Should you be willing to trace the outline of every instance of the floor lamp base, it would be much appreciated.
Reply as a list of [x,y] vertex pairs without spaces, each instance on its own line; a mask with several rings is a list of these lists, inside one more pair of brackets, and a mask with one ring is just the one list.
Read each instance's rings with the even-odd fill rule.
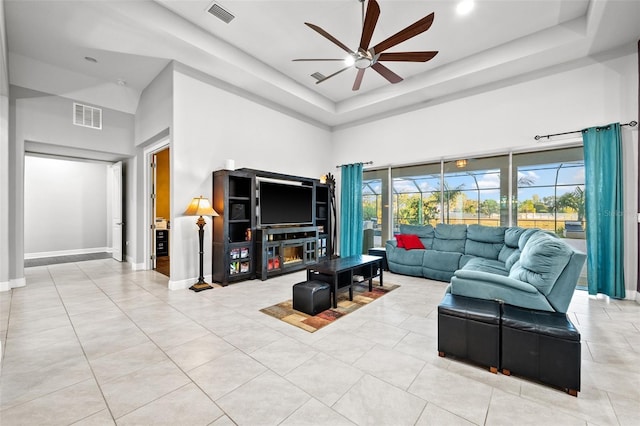
[[195,292],[199,292],[205,290],[212,289],[213,287],[207,283],[205,282],[200,282],[191,286],[189,289],[195,291]]

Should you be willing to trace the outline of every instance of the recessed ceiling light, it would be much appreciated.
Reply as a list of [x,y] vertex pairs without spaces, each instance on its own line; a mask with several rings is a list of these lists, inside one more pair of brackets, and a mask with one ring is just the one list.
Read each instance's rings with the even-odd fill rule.
[[456,9],[457,14],[463,15],[467,14],[473,10],[474,6],[475,5],[474,0],[462,0],[457,4]]
[[85,56],[84,59],[89,62],[96,63],[99,61],[96,58],[88,56]]

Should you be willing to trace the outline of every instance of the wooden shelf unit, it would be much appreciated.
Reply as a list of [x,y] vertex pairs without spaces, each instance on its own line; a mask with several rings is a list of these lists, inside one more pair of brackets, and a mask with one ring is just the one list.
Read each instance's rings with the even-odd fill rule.
[[[330,257],[332,250],[330,240],[331,224],[331,207],[329,186],[316,179],[281,174],[249,169],[221,170],[213,172],[213,207],[220,216],[213,219],[213,281],[225,285],[235,282],[258,277],[264,280],[271,276],[303,269],[307,266]],[[260,228],[257,221],[257,181],[262,178],[296,181],[313,188],[313,216],[311,225]],[[295,246],[301,259],[289,259],[288,251],[292,250]]]
[[253,174],[240,171],[233,171],[221,170],[213,173],[213,208],[220,216],[213,219],[213,281],[226,285],[231,282],[255,278],[255,269],[253,235],[256,225],[255,208],[255,179]]

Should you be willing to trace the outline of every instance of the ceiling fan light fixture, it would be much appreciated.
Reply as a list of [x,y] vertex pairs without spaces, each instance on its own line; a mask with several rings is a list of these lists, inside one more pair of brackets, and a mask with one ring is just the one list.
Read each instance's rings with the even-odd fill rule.
[[356,60],[353,56],[350,55],[345,58],[344,61],[345,66],[352,66],[355,64]]
[[372,60],[366,57],[358,57],[360,58],[356,59],[354,64],[357,69],[365,69],[371,66],[372,64]]
[[460,15],[465,15],[471,12],[474,8],[475,4],[474,0],[462,0],[457,4],[456,8],[456,12]]

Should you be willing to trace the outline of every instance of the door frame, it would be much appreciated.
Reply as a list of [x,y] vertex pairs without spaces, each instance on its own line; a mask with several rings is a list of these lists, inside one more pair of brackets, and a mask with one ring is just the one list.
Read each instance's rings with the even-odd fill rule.
[[[150,165],[152,163],[153,157],[156,153],[165,149],[170,148],[170,136],[166,136],[157,142],[152,144],[145,148],[143,152],[145,173],[143,173],[144,179],[144,205],[143,209],[144,245],[144,270],[152,270],[154,267],[154,263],[151,257],[155,252],[155,234],[150,226],[155,223],[155,218],[152,218],[153,212],[151,202],[151,196],[153,189],[153,172]],[[172,165],[170,162],[170,168],[169,172],[171,176]]]

